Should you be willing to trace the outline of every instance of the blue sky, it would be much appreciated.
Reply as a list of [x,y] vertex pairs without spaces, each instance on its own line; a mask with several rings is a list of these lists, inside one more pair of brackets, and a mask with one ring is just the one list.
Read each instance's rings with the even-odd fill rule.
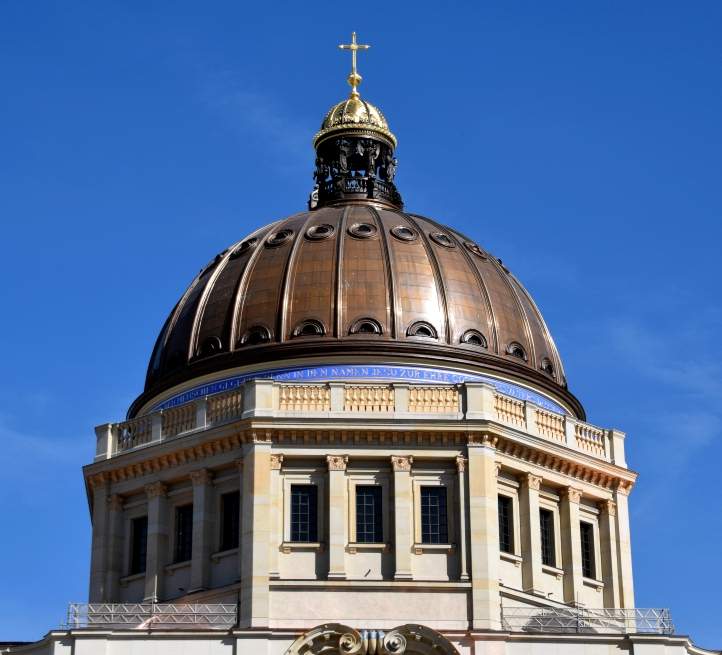
[[700,645],[720,648],[722,510],[718,463],[722,455],[722,303],[720,292],[722,105],[722,5],[718,2],[493,2],[356,5],[214,2],[0,2],[0,288],[2,360],[0,366],[1,574],[0,587],[0,640],[38,638],[61,621],[67,602],[86,599],[90,527],[80,467],[92,458],[95,424],[122,418],[129,403],[141,391],[148,357],[163,319],[192,277],[212,256],[259,225],[303,209],[312,181],[311,138],[328,107],[347,94],[348,56],[335,49],[354,30],[374,47],[360,58],[363,95],[382,107],[399,139],[397,182],[408,207],[465,231],[505,261],[535,296],[559,345],[572,389],[587,408],[590,422],[627,431],[628,459],[641,476],[631,499],[637,605],[671,607],[679,632],[691,634]]

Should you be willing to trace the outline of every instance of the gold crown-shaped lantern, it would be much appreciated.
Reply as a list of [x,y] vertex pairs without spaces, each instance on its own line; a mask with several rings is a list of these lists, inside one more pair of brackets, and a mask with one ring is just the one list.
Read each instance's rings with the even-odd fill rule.
[[366,136],[380,138],[394,148],[397,144],[396,136],[389,130],[388,124],[383,114],[377,107],[361,98],[357,88],[363,79],[357,70],[356,54],[360,50],[367,50],[370,45],[358,44],[356,40],[356,33],[352,32],[352,43],[339,45],[340,49],[349,50],[352,55],[352,70],[347,80],[352,89],[349,97],[333,106],[326,115],[319,130],[314,137],[313,144],[315,149],[324,141],[331,137],[346,134],[353,136]]

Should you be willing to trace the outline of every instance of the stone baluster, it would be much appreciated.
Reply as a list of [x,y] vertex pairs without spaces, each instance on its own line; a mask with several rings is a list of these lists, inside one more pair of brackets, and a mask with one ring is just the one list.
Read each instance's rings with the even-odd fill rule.
[[413,460],[412,456],[401,456],[391,455],[391,461],[393,470],[394,482],[395,536],[394,542],[395,564],[394,580],[412,580],[411,559],[411,553],[413,542],[412,519],[413,504],[411,474],[411,468]]

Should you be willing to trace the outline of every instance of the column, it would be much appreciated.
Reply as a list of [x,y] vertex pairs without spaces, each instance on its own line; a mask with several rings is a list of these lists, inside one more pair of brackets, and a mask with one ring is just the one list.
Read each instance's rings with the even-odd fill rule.
[[617,553],[616,504],[610,499],[599,504],[600,512],[599,524],[602,579],[604,583],[604,606],[608,608],[622,607],[619,591],[619,572]]
[[110,602],[119,602],[118,585],[123,573],[122,569],[123,565],[123,498],[117,494],[112,494],[108,499],[108,510],[109,514],[108,525],[108,562],[106,578],[106,588],[105,601]]
[[102,602],[106,600],[107,545],[108,497],[108,482],[103,482],[93,487],[92,522],[92,534],[91,563],[89,597],[90,602]]
[[523,556],[522,567],[522,586],[524,591],[543,595],[542,586],[542,563],[539,494],[542,478],[531,474],[526,474],[521,481],[521,488],[519,497],[520,519],[521,551]]
[[243,523],[241,545],[242,554],[239,627],[244,628],[267,627],[269,618],[269,560],[268,556],[270,535],[270,461],[271,442],[256,437],[253,442],[244,446],[243,483],[242,491]]
[[634,608],[634,594],[632,564],[631,543],[629,519],[628,498],[631,488],[620,483],[614,493],[614,500],[616,504],[616,520],[618,547],[619,573],[621,608]]
[[413,542],[412,522],[413,510],[413,503],[411,477],[411,469],[413,458],[409,456],[399,456],[391,455],[394,481],[394,499],[395,521],[394,542],[395,564],[395,571],[394,580],[412,580],[411,561],[411,554]]
[[344,456],[327,455],[329,490],[329,564],[328,579],[346,579],[345,565],[346,527],[345,474],[348,458]]
[[560,524],[563,567],[564,571],[564,599],[566,603],[572,603],[576,604],[581,596],[582,586],[582,571],[579,504],[581,499],[581,490],[569,486],[562,493]]
[[469,486],[469,525],[471,550],[472,606],[472,630],[497,630],[501,628],[501,606],[499,590],[499,545],[498,524],[497,471],[495,459],[495,447],[496,439],[486,434],[472,434],[469,438],[468,448]]
[[167,562],[169,544],[168,525],[168,511],[165,485],[159,481],[145,486],[148,503],[148,523],[145,589],[144,602],[156,602],[162,598],[163,590],[164,568]]
[[239,507],[239,543],[237,551],[237,565],[238,581],[242,581],[243,569],[243,541],[244,519],[244,502],[243,459],[242,457],[234,461],[235,466],[236,465],[239,477],[239,494],[240,498]]
[[208,588],[210,583],[210,563],[212,535],[212,530],[215,523],[212,501],[212,476],[208,470],[201,469],[190,473],[193,489],[193,517],[192,556],[189,592],[191,593]]
[[466,505],[466,486],[465,473],[467,461],[462,455],[456,457],[458,491],[459,501],[459,539],[460,549],[459,553],[460,563],[460,570],[459,579],[464,582],[469,580],[467,556],[467,535],[466,516],[467,512]]
[[270,528],[271,532],[269,546],[269,575],[271,579],[276,579],[280,578],[279,562],[279,555],[281,544],[283,540],[283,498],[281,473],[284,456],[281,454],[270,454],[270,473],[271,479],[270,486],[271,490],[270,507],[270,519],[271,523]]

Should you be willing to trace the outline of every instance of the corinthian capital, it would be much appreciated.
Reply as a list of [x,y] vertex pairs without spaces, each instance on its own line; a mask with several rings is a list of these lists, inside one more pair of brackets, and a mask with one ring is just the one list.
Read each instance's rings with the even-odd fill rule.
[[341,456],[331,455],[327,455],[326,459],[329,471],[345,471],[347,466],[348,458],[346,455]]
[[396,472],[400,472],[404,471],[406,472],[411,471],[411,467],[413,462],[413,456],[402,456],[392,455],[391,459],[393,470]]
[[206,469],[199,469],[190,473],[190,477],[193,485],[195,486],[208,484],[212,478],[212,474]]
[[147,498],[150,499],[165,495],[167,490],[166,485],[159,481],[152,483],[148,484],[144,487],[146,494]]
[[271,470],[281,470],[284,457],[283,454],[270,454],[270,466]]
[[582,496],[582,491],[574,487],[567,487],[564,494],[570,502],[579,504]]

